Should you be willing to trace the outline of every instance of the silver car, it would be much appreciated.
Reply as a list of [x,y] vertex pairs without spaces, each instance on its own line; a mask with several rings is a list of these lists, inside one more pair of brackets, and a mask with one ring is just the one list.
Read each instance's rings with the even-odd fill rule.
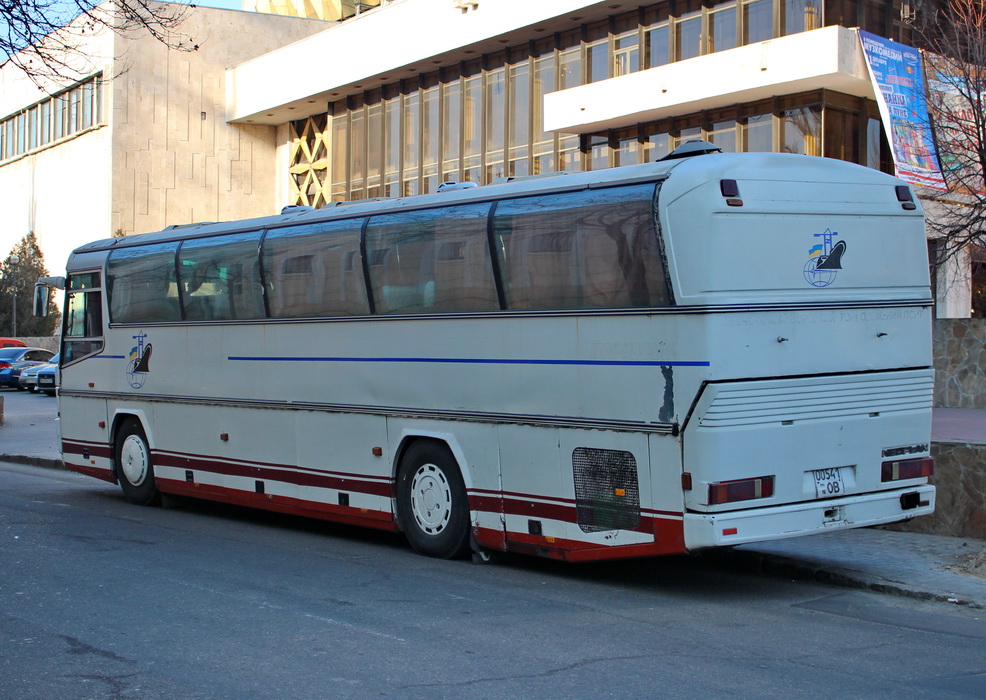
[[19,388],[23,390],[34,392],[38,391],[38,373],[43,369],[57,366],[59,356],[57,354],[45,363],[34,365],[24,368],[20,373],[18,380]]

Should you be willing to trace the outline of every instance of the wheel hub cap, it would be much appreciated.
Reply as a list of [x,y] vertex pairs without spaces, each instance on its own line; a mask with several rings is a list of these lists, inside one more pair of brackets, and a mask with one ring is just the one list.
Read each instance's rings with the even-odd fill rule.
[[139,437],[131,435],[124,441],[121,451],[121,468],[126,479],[134,486],[139,486],[145,479],[148,469],[148,457],[144,443]]
[[425,464],[420,467],[413,476],[411,486],[411,509],[418,526],[426,533],[433,535],[439,534],[447,527],[451,513],[451,489],[442,471],[432,464]]

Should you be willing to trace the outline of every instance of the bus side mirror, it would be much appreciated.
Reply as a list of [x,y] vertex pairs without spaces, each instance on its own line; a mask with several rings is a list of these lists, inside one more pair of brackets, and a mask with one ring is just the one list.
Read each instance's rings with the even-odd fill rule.
[[51,288],[46,284],[39,283],[35,285],[34,302],[34,317],[47,317],[50,295]]

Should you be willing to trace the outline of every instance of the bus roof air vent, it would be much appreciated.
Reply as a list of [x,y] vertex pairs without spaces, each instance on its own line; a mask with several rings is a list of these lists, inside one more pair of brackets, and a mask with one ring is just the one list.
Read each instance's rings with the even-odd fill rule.
[[684,158],[718,152],[722,153],[722,149],[714,144],[703,140],[695,139],[686,142],[667,155],[657,160],[657,162]]
[[289,205],[282,207],[280,214],[282,215],[293,214],[298,214],[307,212],[314,211],[313,207],[305,205]]
[[478,187],[478,184],[470,181],[462,182],[447,181],[442,183],[438,186],[437,191],[439,193],[462,190]]

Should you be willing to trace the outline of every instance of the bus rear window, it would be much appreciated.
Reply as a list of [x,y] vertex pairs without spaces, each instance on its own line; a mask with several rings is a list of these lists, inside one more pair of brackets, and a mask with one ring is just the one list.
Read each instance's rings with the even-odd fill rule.
[[652,307],[668,304],[667,286],[659,250],[653,210],[654,184],[534,196],[499,202],[494,217],[494,232],[508,310]]

